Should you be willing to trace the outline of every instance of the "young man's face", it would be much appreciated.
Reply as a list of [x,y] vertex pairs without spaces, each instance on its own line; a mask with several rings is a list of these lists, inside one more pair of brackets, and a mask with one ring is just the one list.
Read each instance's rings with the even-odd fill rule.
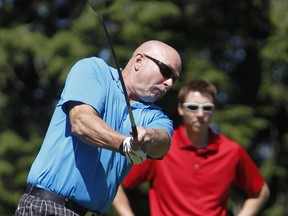
[[214,102],[213,98],[210,94],[191,91],[187,96],[183,104],[179,104],[178,106],[178,110],[179,114],[183,118],[184,126],[189,127],[190,127],[192,131],[197,132],[202,132],[209,129],[208,128],[208,127],[212,119],[212,118],[214,111]]

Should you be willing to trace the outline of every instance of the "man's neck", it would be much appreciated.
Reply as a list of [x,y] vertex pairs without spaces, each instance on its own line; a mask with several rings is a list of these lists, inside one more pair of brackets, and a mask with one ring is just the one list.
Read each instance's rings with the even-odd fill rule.
[[198,149],[203,148],[207,146],[209,141],[209,131],[208,129],[204,131],[195,132],[190,128],[185,128],[186,133],[188,138]]

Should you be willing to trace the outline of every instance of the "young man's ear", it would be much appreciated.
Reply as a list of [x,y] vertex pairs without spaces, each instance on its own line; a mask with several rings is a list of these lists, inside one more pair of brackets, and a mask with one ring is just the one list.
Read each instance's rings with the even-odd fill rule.
[[184,108],[182,103],[178,103],[178,113],[181,117],[182,116],[184,115],[184,109],[183,111]]

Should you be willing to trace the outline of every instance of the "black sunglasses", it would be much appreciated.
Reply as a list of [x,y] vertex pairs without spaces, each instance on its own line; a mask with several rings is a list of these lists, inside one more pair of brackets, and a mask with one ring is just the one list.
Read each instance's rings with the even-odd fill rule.
[[214,110],[214,104],[210,103],[199,104],[197,103],[183,103],[183,105],[186,109],[188,111],[196,113],[199,109],[200,108],[202,108],[203,112],[207,114],[211,114]]
[[172,78],[174,84],[177,80],[178,78],[179,77],[172,72],[172,71],[167,65],[160,61],[148,55],[144,54],[142,54],[146,57],[151,60],[155,63],[156,63],[159,68],[161,73],[164,77],[168,79],[171,78]]

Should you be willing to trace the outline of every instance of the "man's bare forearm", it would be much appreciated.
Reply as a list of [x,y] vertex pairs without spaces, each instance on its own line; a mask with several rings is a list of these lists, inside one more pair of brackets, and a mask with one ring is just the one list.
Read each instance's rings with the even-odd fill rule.
[[131,207],[128,199],[122,185],[120,185],[117,192],[116,196],[112,204],[114,208],[117,212],[119,216],[134,216],[134,214]]
[[[78,137],[85,142],[89,144],[93,145],[97,147],[109,149],[115,151],[119,151],[119,147],[122,142],[127,136],[121,134],[114,130],[99,117],[95,109],[90,106],[85,104],[73,103],[70,107],[69,112],[69,116],[71,125],[71,129],[73,134]],[[160,158],[164,156],[168,151],[170,146],[171,139],[169,134],[167,131],[160,129],[154,129],[141,127],[137,127],[138,132],[138,136],[132,139],[132,144],[133,148],[137,149],[141,149],[151,157],[154,158]]]
[[98,116],[98,113],[91,106],[83,104],[79,104],[72,107],[69,112],[69,116],[71,125],[71,129],[73,134],[78,137],[82,140],[87,143],[95,146],[112,150],[118,151],[120,145],[126,136],[123,135],[114,130]]
[[238,215],[239,216],[256,216],[260,211],[265,204],[270,194],[270,192],[267,184],[265,182],[260,192],[258,195],[258,196],[252,198],[248,198],[244,203],[242,208]]

